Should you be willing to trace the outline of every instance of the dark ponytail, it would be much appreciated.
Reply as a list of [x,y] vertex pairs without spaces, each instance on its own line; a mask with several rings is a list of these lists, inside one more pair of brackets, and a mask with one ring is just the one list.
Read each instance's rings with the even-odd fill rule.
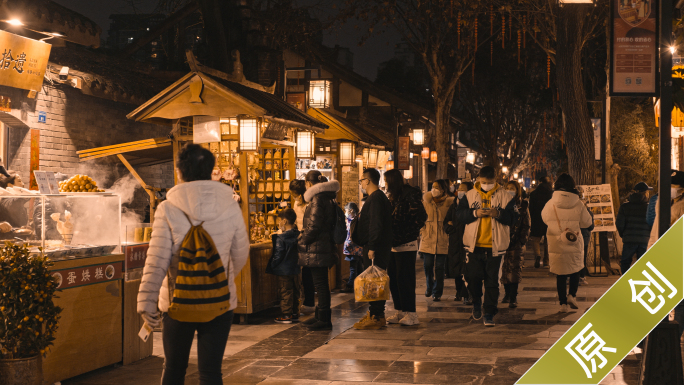
[[305,181],[307,181],[311,183],[311,185],[315,185],[322,182],[326,181],[326,180],[323,176],[320,171],[316,170],[311,170],[306,174]]

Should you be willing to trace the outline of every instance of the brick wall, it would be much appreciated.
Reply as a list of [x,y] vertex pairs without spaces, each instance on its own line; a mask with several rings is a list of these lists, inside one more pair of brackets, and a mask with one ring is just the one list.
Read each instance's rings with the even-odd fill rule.
[[[7,163],[9,169],[20,173],[25,182],[29,180],[30,156],[30,129],[40,129],[40,170],[61,172],[71,176],[75,174],[85,174],[93,177],[101,188],[110,188],[118,179],[126,177],[130,174],[115,157],[105,158],[93,161],[79,162],[76,152],[80,150],[157,137],[163,137],[169,134],[170,127],[136,122],[126,119],[126,115],[138,106],[94,97],[82,94],[80,90],[61,85],[50,85],[46,83],[35,99],[27,98],[27,91],[0,86],[0,95],[11,97],[13,115],[21,120],[30,128],[10,127],[9,134]],[[137,170],[146,183],[155,187],[168,188],[173,186],[173,165],[170,163],[161,165],[142,167]],[[148,203],[147,194],[138,186],[133,201],[127,206],[141,215]],[[46,112],[46,123],[38,123],[39,111]]]

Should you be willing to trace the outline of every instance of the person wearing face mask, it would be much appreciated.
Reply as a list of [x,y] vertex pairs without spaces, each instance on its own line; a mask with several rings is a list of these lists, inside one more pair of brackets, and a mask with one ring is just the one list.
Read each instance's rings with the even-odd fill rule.
[[424,261],[424,267],[426,279],[426,289],[425,296],[428,297],[432,296],[434,301],[441,301],[443,291],[447,257],[449,249],[449,237],[444,229],[443,223],[448,211],[455,199],[448,195],[449,188],[446,180],[441,179],[433,182],[431,191],[423,195],[423,204],[428,215],[425,225],[421,231],[421,241],[419,251]]
[[465,228],[465,224],[458,221],[456,213],[459,204],[467,192],[473,188],[473,182],[463,182],[458,187],[455,198],[452,204],[449,208],[443,222],[443,228],[449,237],[449,241],[447,263],[447,271],[450,277],[455,278],[456,294],[454,300],[458,301],[462,300],[464,305],[471,305],[471,298],[464,280],[465,260],[465,250],[463,246],[463,236]]
[[297,229],[295,225],[297,217],[293,209],[286,209],[278,213],[278,223],[281,233],[271,235],[273,245],[272,254],[267,264],[266,273],[276,275],[278,279],[278,283],[282,316],[275,318],[276,323],[290,324],[299,320],[299,314],[300,301],[302,290],[301,284],[300,269],[298,265],[298,260],[297,239],[300,233]]
[[647,192],[653,189],[644,182],[639,182],[634,187],[628,198],[628,201],[620,206],[615,223],[618,232],[623,241],[623,247],[621,261],[621,273],[624,275],[631,265],[633,256],[636,254],[637,261],[646,251],[651,229],[646,220],[646,216],[648,208],[648,199]]
[[[293,204],[292,207],[296,214],[296,225],[298,230],[303,229],[303,222],[306,208],[308,204],[304,199],[304,194],[306,191],[306,185],[304,180],[291,180],[289,186],[290,194],[293,200]],[[302,274],[303,300],[303,308],[308,308],[308,312],[312,311],[315,306],[315,295],[316,293],[314,285],[312,273],[310,268],[303,265],[301,270]]]
[[[490,327],[495,325],[493,318],[498,313],[499,283],[499,274],[503,256],[509,247],[510,239],[510,226],[516,223],[518,216],[515,205],[515,200],[496,183],[496,170],[490,166],[486,166],[481,169],[476,183],[473,189],[467,192],[460,202],[457,211],[457,218],[459,222],[466,224],[463,239],[464,246],[467,250],[466,261],[466,279],[473,303],[473,310],[472,317],[476,320],[483,318],[482,310],[484,306],[484,325]],[[485,288],[484,297],[484,305],[482,300],[483,294],[482,288],[483,284]]]
[[345,256],[345,260],[349,261],[350,265],[350,271],[349,278],[346,283],[346,287],[341,290],[342,293],[354,293],[354,280],[363,271],[363,263],[362,259],[363,255],[363,248],[354,243],[351,238],[351,223],[357,216],[359,212],[358,204],[349,201],[345,206],[345,213],[347,229],[347,236],[343,248],[343,253]]
[[528,239],[530,231],[530,215],[528,209],[528,202],[522,196],[522,187],[515,181],[509,181],[506,185],[506,191],[512,198],[515,202],[517,210],[520,214],[518,219],[510,229],[510,243],[505,255],[502,267],[501,280],[505,290],[505,294],[502,303],[508,303],[510,308],[517,308],[517,303],[518,287],[522,279],[523,251]]

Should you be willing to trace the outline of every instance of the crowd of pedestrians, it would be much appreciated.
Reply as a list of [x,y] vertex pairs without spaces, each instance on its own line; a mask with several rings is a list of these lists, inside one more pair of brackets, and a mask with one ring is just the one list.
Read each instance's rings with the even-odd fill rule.
[[[313,316],[302,323],[311,331],[333,329],[329,269],[343,258],[350,262],[349,277],[342,292],[353,292],[355,279],[372,265],[386,271],[395,312],[386,317],[386,300],[370,301],[368,313],[353,326],[361,331],[384,328],[387,323],[411,326],[421,323],[416,310],[416,258],[422,258],[426,282],[425,296],[436,302],[443,300],[445,278],[455,279],[455,300],[472,307],[472,318],[493,327],[500,302],[512,308],[517,308],[525,251],[530,244],[536,269],[547,267],[556,278],[561,313],[579,308],[576,297],[579,284],[586,284],[587,250],[594,217],[573,178],[564,172],[553,182],[545,176],[529,195],[517,181],[497,183],[501,178],[493,166],[482,167],[475,183],[465,182],[455,185],[444,179],[434,181],[426,193],[406,183],[399,169],[384,172],[384,190],[380,188],[382,175],[374,168],[365,169],[359,183],[365,198],[361,204],[338,202],[339,182],[327,180],[318,170],[310,170],[303,179],[290,182],[291,208],[283,208],[276,216],[280,231],[272,235],[273,251],[265,272],[277,276],[281,315],[274,320],[280,323],[298,322],[303,307],[313,309]],[[200,382],[220,383],[222,359],[236,304],[234,276],[245,265],[249,252],[249,240],[237,201],[218,198],[232,195],[228,186],[210,180],[215,161],[212,153],[197,145],[187,145],[179,154],[176,171],[182,183],[170,190],[156,211],[153,232],[138,298],[138,311],[149,326],[163,326],[165,360],[162,384],[183,383],[194,334],[198,334]],[[658,196],[648,197],[652,188],[640,181],[618,211],[615,224],[623,242],[621,268],[623,274],[658,239]],[[672,224],[684,214],[684,172],[672,170]],[[677,307],[675,318],[684,322],[684,308]],[[200,310],[195,314],[184,312],[186,304]]]

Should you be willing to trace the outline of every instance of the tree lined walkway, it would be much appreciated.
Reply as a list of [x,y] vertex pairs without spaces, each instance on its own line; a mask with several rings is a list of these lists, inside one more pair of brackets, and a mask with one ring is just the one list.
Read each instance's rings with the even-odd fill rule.
[[[579,288],[577,298],[581,309],[574,313],[559,313],[554,276],[549,275],[548,269],[534,269],[532,256],[528,253],[518,301],[519,307],[511,310],[502,303],[494,328],[485,328],[482,321],[471,320],[471,308],[453,300],[454,280],[445,281],[445,293],[440,303],[424,297],[425,285],[421,259],[418,267],[417,310],[422,324],[411,327],[392,325],[378,331],[357,331],[350,327],[367,311],[367,304],[354,302],[352,294],[333,294],[333,316],[334,328],[332,332],[310,332],[301,326],[272,324],[277,311],[263,313],[251,318],[252,325],[233,325],[224,358],[223,372],[225,384],[318,384],[332,385],[372,383],[415,384],[463,384],[482,385],[513,384],[616,280],[616,276],[588,278],[590,284]],[[62,385],[119,385],[123,384],[150,385],[159,383],[163,360],[160,334],[155,334],[155,355],[130,366],[106,368],[66,381]],[[636,384],[641,356],[633,351],[601,384]],[[198,384],[196,351],[193,350],[186,380],[187,385]]]

